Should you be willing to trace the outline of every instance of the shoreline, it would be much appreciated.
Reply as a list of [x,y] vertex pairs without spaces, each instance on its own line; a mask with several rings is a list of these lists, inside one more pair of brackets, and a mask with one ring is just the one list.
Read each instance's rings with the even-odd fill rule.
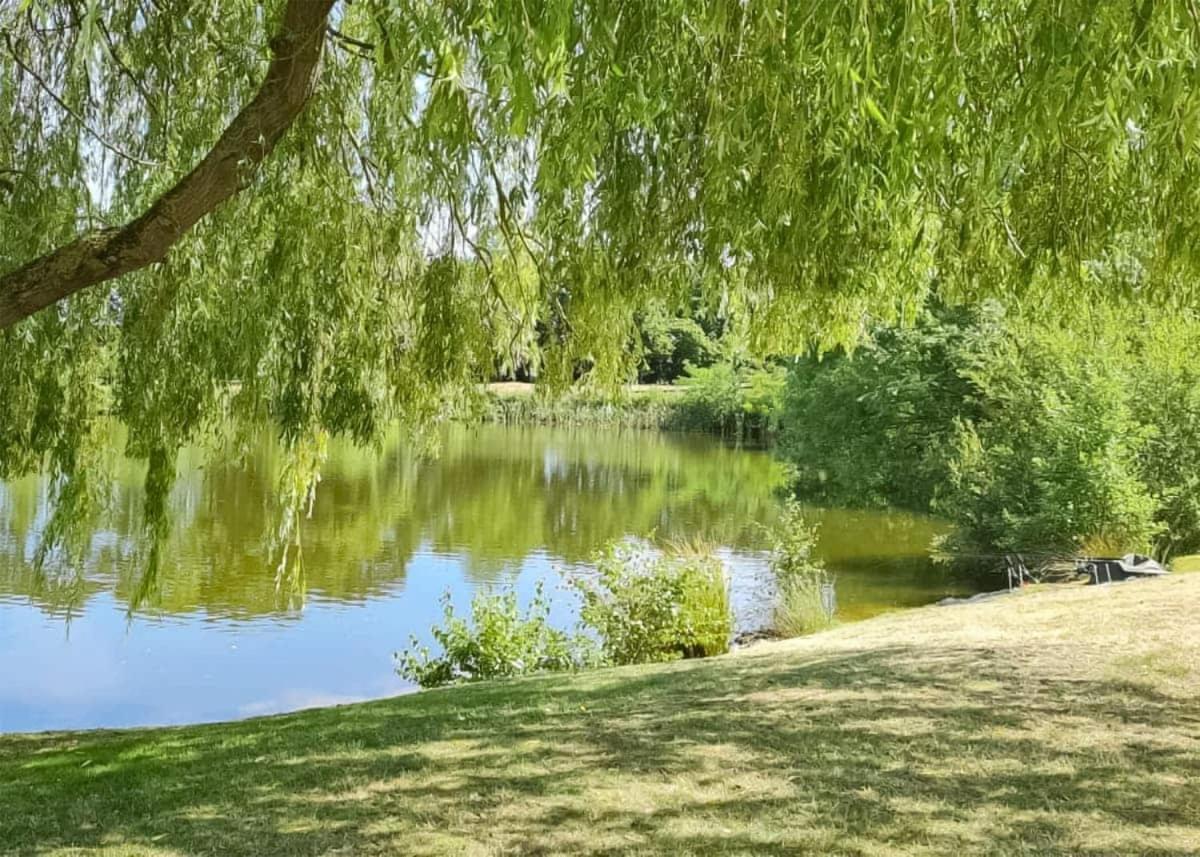
[[[0,735],[0,850],[117,855],[324,853],[384,854],[615,853],[1009,853],[1022,847],[1045,853],[1186,853],[1200,836],[1200,799],[1185,785],[1200,774],[1200,735],[1194,728],[1200,673],[1200,575],[1182,575],[1138,586],[1049,588],[948,610],[931,606],[882,616],[790,641],[766,643],[716,658],[468,685],[337,707],[198,727]],[[1096,782],[1115,794],[1139,794],[1137,814],[1123,801],[1097,800]]]

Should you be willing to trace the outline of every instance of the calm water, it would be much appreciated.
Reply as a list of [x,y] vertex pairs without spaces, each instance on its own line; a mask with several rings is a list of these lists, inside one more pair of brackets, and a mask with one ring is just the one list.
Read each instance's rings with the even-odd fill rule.
[[[45,480],[31,478],[0,486],[0,731],[180,723],[235,718],[395,694],[410,689],[392,670],[392,653],[440,618],[439,596],[448,589],[459,607],[481,586],[512,585],[527,597],[538,579],[557,583],[562,569],[586,572],[587,559],[605,542],[628,535],[704,536],[719,543],[733,574],[734,603],[743,629],[763,624],[766,583],[758,526],[775,518],[779,467],[766,452],[731,449],[710,438],[634,432],[462,426],[447,429],[436,460],[414,455],[398,434],[371,452],[334,442],[304,537],[304,592],[278,591],[265,544],[277,518],[272,503],[281,456],[273,442],[264,438],[242,456],[184,452],[172,503],[174,527],[159,587],[147,602],[131,609],[138,587],[136,547],[143,467],[121,460],[106,511],[93,530],[83,573],[36,576],[30,561],[47,516]],[[823,510],[820,552],[837,575],[841,618],[854,618],[976,590],[978,582],[949,576],[923,557],[937,523],[906,514]],[[554,588],[556,620],[570,626],[576,604],[566,592]],[[114,432],[113,455],[121,448],[120,432]]]

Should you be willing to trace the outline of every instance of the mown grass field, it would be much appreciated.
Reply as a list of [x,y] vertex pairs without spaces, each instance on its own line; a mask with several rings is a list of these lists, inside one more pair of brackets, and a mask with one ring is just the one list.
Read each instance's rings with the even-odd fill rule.
[[796,641],[765,645],[717,659],[449,689],[373,703],[230,724],[174,729],[0,737],[0,853],[141,855],[392,854],[857,854],[1133,854],[1200,854],[1200,574],[1153,582],[1034,591],[982,603],[893,614]]

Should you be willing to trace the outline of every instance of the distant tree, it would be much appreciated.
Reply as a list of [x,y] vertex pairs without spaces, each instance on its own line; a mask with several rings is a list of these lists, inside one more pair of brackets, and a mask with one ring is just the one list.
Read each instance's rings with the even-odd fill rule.
[[637,315],[636,321],[642,352],[642,359],[637,378],[642,383],[670,383],[680,378],[688,366],[706,366],[715,361],[720,353],[719,336],[720,326],[707,321],[697,313],[684,310],[669,312],[660,305],[653,305]]

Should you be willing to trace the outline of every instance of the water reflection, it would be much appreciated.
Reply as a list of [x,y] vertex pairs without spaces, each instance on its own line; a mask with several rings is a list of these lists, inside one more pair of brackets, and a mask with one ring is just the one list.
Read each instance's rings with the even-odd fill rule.
[[[585,563],[600,545],[625,535],[702,536],[721,544],[736,571],[735,602],[745,616],[761,605],[760,526],[773,521],[781,469],[766,452],[731,449],[709,438],[627,432],[455,426],[446,430],[437,459],[415,455],[398,431],[374,451],[334,442],[304,537],[305,599],[295,603],[277,592],[274,568],[263,548],[277,520],[274,492],[283,457],[271,438],[260,439],[242,456],[185,451],[171,502],[173,525],[155,598],[128,614],[138,584],[142,465],[118,459],[110,497],[87,545],[84,573],[63,590],[40,580],[31,563],[47,514],[47,484],[35,477],[0,486],[0,730],[177,722],[228,718],[395,693],[405,688],[391,673],[391,652],[438,619],[437,595],[450,588],[456,604],[465,605],[480,584],[511,583],[527,596],[537,579],[557,579],[556,569]],[[847,617],[917,603],[974,586],[932,569],[924,556],[937,524],[904,514],[822,511],[822,551],[837,574],[841,607]],[[575,605],[564,595],[555,604],[555,619],[569,625]],[[124,440],[114,428],[111,454],[116,458]]]
[[[586,560],[602,543],[629,533],[671,535],[704,532],[724,544],[746,544],[755,534],[754,521],[768,521],[773,513],[772,490],[780,481],[779,467],[765,453],[738,451],[699,437],[671,437],[655,434],[457,426],[446,430],[438,458],[415,455],[397,431],[376,451],[334,442],[311,516],[304,526],[304,563],[310,596],[339,601],[365,600],[397,587],[418,549],[462,557],[468,580],[492,582],[537,550],[571,563]],[[273,440],[264,437],[243,461],[230,454],[205,461],[198,449],[184,452],[172,501],[174,525],[155,609],[171,613],[202,611],[215,617],[240,618],[288,612],[277,596],[274,575],[263,546],[278,520],[274,502],[281,455]],[[107,510],[90,540],[84,601],[106,590],[127,601],[136,587],[136,535],[140,530],[143,470],[127,462],[120,467]],[[56,599],[39,584],[31,560],[46,517],[46,480],[29,478],[2,488],[0,496],[0,593],[28,595],[53,609]]]

